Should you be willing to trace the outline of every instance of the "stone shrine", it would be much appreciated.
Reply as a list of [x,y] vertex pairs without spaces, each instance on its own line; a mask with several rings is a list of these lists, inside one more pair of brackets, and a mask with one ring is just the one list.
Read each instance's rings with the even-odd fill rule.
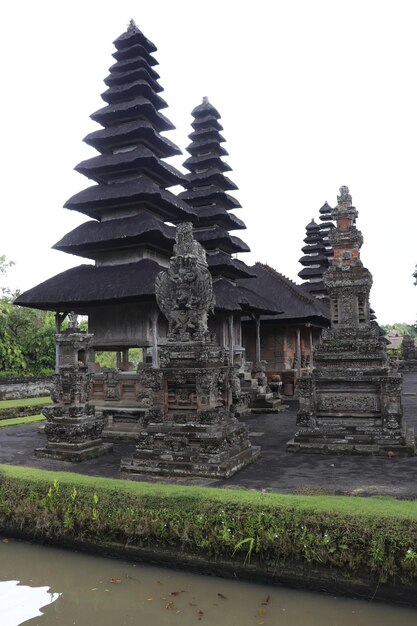
[[159,351],[159,368],[142,371],[142,380],[148,384],[152,407],[145,418],[143,431],[139,434],[133,458],[122,459],[121,470],[130,476],[148,474],[179,476],[204,476],[216,478],[226,478],[258,458],[260,449],[251,446],[245,426],[236,419],[231,411],[234,368],[227,362],[224,349],[220,347],[208,330],[207,320],[209,311],[214,307],[213,287],[204,249],[194,238],[191,223],[178,224],[174,253],[168,270],[159,273],[156,282],[156,296],[158,304],[169,324],[166,346]]
[[334,256],[330,267],[324,275],[324,284],[328,291],[331,307],[331,328],[323,332],[323,342],[314,349],[315,370],[300,379],[298,387],[300,406],[297,418],[298,431],[287,445],[287,450],[293,452],[309,452],[327,454],[345,454],[392,455],[409,456],[415,453],[414,433],[403,426],[402,417],[401,392],[402,378],[399,373],[389,373],[385,344],[375,323],[371,321],[369,299],[372,277],[361,261],[359,252],[363,241],[362,235],[355,225],[358,214],[347,187],[341,187],[337,206],[330,212],[337,225],[329,233],[329,241],[334,251]]
[[43,412],[47,420],[45,427],[45,432],[47,439],[46,447],[35,449],[35,456],[75,462],[96,457],[111,451],[112,444],[102,442],[101,435],[104,424],[103,418],[95,416],[95,407],[89,403],[90,385],[88,370],[88,362],[89,348],[93,335],[81,331],[77,324],[77,315],[69,314],[70,325],[67,331],[56,335],[56,339],[58,362],[58,372],[55,376],[54,387],[51,395],[54,405],[44,407]]

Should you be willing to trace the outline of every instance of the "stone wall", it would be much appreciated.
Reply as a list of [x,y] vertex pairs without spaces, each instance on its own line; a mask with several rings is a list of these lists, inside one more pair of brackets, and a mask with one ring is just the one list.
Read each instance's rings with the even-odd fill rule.
[[0,378],[0,400],[9,400],[36,397],[48,396],[51,391],[53,383],[53,376],[49,377],[16,377]]

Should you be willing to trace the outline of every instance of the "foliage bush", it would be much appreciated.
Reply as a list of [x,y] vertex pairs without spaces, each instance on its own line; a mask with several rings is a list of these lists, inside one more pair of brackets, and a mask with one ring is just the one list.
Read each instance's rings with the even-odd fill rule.
[[395,580],[410,584],[417,580],[417,502],[397,502],[388,498],[355,498],[328,496],[292,496],[246,491],[144,484],[35,470],[31,468],[10,468],[0,465],[0,528],[28,534],[34,538],[57,541],[64,539],[114,543],[240,563],[260,564],[272,571],[287,563],[298,563],[337,569],[343,573],[368,575],[382,582]]

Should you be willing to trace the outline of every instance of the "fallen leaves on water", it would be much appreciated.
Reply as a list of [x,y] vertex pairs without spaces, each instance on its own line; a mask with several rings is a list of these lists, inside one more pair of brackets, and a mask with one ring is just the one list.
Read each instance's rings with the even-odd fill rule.
[[177,608],[173,602],[169,602],[165,605],[165,609],[175,609]]
[[7,543],[5,544],[9,543],[9,540],[6,538],[4,538],[3,541],[3,543]]
[[269,603],[270,599],[270,595],[268,594],[265,599],[262,603],[263,606],[267,606]]
[[261,607],[262,608],[259,608],[258,612],[258,616],[263,617],[265,614],[265,609]]
[[197,609],[197,614],[200,615],[204,615],[204,610],[203,612],[200,608],[198,611]]
[[218,591],[217,596],[223,599],[227,599],[227,597],[223,594],[219,592]]
[[96,591],[99,589],[97,588],[92,588],[91,591]]
[[110,578],[110,582],[114,584],[118,584],[122,583],[122,580],[119,578]]

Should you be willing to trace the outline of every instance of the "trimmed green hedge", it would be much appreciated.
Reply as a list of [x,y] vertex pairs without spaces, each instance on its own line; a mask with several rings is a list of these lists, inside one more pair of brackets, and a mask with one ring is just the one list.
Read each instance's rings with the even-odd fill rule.
[[157,550],[168,550],[199,557],[229,561],[259,563],[270,570],[292,562],[331,568],[347,573],[364,572],[382,582],[415,583],[417,578],[417,501],[396,501],[389,498],[361,498],[326,496],[292,496],[248,491],[150,484],[90,477],[63,472],[59,473],[20,467],[0,465],[0,530],[12,528],[34,538],[57,541],[64,539],[115,543]]
[[4,409],[15,408],[22,408],[43,405],[51,404],[51,396],[40,396],[42,397],[27,398],[8,400],[0,400],[0,412]]
[[30,423],[34,423],[38,422],[45,421],[45,417],[40,414],[32,415],[26,416],[7,419],[0,419],[0,428]]

